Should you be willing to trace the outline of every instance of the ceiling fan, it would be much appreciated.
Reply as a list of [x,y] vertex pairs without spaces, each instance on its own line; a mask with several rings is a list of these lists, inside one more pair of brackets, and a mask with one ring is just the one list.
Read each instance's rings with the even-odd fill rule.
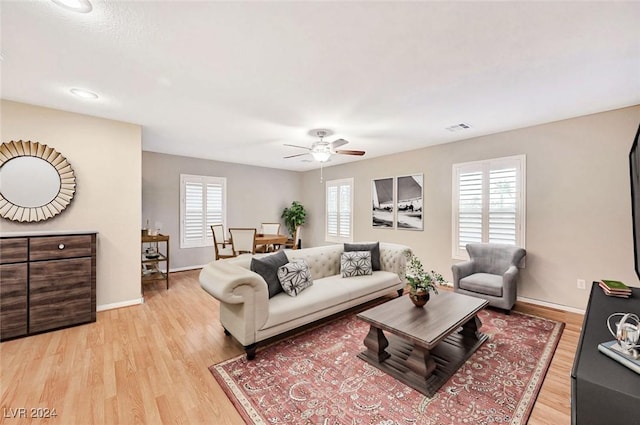
[[320,140],[312,144],[310,148],[307,147],[289,144],[285,144],[285,146],[293,147],[307,150],[309,152],[287,156],[283,158],[290,158],[302,156],[310,154],[314,160],[323,163],[328,161],[332,154],[336,154],[362,156],[365,154],[365,151],[357,150],[338,150],[337,148],[348,143],[348,141],[344,139],[338,139],[332,142],[324,141],[324,138],[329,136],[334,133],[330,130],[324,129],[314,129],[308,133],[319,138]]

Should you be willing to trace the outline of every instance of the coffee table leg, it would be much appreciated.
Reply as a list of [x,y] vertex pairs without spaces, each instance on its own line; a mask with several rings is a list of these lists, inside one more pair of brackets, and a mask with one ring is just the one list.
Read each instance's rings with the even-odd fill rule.
[[431,357],[429,349],[414,345],[410,354],[406,361],[407,367],[421,377],[426,379],[436,369],[436,364],[432,357]]
[[481,334],[478,330],[482,327],[482,322],[478,316],[474,316],[462,326],[462,330],[460,332],[463,336],[472,338],[476,340],[480,338]]
[[382,362],[391,356],[384,350],[388,347],[389,343],[382,330],[371,325],[368,333],[364,340],[364,344],[367,348],[367,356],[372,359],[376,359],[378,362]]

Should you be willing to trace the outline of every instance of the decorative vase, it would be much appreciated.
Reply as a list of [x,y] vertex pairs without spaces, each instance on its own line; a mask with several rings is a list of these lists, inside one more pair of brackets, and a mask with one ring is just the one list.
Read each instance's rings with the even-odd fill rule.
[[412,291],[409,293],[409,297],[416,307],[423,307],[428,301],[430,297],[430,295],[428,291],[421,290],[419,291]]

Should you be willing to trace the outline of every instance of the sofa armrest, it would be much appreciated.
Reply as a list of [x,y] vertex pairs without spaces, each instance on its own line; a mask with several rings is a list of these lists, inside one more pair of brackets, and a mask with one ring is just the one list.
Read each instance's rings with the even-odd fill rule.
[[471,261],[466,261],[454,264],[452,266],[453,281],[454,289],[459,289],[459,281],[464,278],[472,274],[474,270],[474,262],[470,260]]
[[202,269],[199,278],[201,287],[212,296],[222,302],[236,304],[245,302],[242,292],[237,290],[241,285],[248,285],[258,294],[263,293],[265,303],[268,299],[268,292],[266,283],[262,277],[256,273],[242,267],[222,261],[216,261],[208,264]]
[[406,276],[407,253],[411,252],[410,248],[404,245],[385,243],[380,243],[380,254],[381,270],[392,272],[397,274],[403,284],[407,285]]
[[222,303],[229,304],[244,304],[243,308],[245,319],[253,324],[253,329],[259,329],[266,323],[268,316],[268,288],[266,283],[260,275],[250,270],[227,261],[213,261],[205,266],[200,273],[199,279],[201,287],[208,293]]

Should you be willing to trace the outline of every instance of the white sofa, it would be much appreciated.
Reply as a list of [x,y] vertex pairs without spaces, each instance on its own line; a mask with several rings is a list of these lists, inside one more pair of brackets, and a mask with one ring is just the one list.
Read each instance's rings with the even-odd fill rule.
[[301,258],[308,264],[314,284],[293,297],[282,291],[269,299],[267,284],[260,275],[250,270],[252,255],[248,254],[229,259],[211,262],[202,269],[199,277],[202,288],[220,302],[220,321],[226,333],[234,336],[245,348],[248,359],[254,359],[257,343],[277,335],[396,291],[400,294],[405,286],[406,254],[409,248],[403,245],[380,243],[381,271],[374,271],[371,275],[343,278],[340,272],[340,259],[344,248],[341,244],[285,251],[289,261]]

